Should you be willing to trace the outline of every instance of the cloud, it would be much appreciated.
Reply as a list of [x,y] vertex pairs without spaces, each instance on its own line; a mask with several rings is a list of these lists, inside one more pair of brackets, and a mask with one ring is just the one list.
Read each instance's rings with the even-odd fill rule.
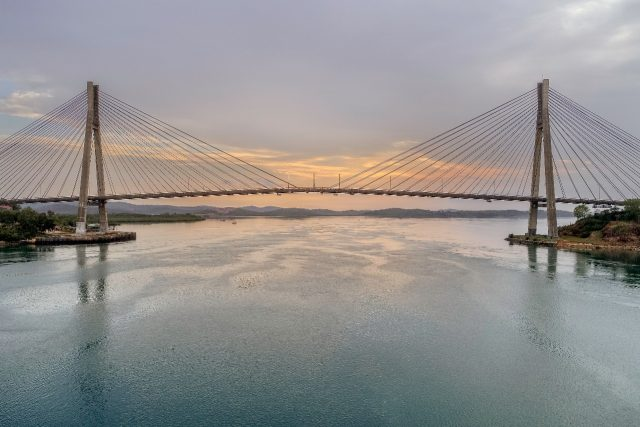
[[12,116],[35,119],[40,117],[44,101],[51,99],[53,95],[48,91],[40,92],[32,90],[16,90],[0,100],[0,113]]
[[498,85],[522,86],[522,82],[533,77],[538,79],[543,76],[551,78],[552,82],[569,88],[572,95],[578,97],[582,94],[597,91],[603,93],[608,89],[638,86],[637,75],[640,62],[640,24],[637,19],[640,8],[636,2],[620,0],[580,0],[576,1],[556,1],[542,2],[528,13],[528,17],[520,21],[517,27],[507,29],[501,42],[494,44],[482,67],[486,81]]
[[[485,2],[437,1],[372,2],[367,0],[308,2],[281,0],[265,3],[193,1],[187,9],[180,2],[161,2],[152,9],[142,3],[115,0],[107,5],[85,4],[65,0],[41,3],[37,15],[26,2],[13,2],[3,8],[4,24],[0,29],[0,113],[32,119],[80,91],[88,78],[100,83],[101,89],[214,145],[224,147],[248,161],[301,185],[310,183],[315,172],[318,185],[329,185],[377,163],[530,89],[543,75],[551,79],[551,86],[635,135],[640,134],[636,105],[640,83],[640,3],[636,0],[541,0],[537,2],[490,0]],[[0,133],[10,134],[23,120],[0,116]],[[91,61],[81,61],[77,52],[94,51]],[[80,19],[89,12],[96,17],[89,21]]]

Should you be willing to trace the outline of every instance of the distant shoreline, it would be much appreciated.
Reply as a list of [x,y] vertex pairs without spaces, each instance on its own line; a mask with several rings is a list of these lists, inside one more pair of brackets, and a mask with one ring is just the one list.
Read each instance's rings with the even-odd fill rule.
[[[360,217],[383,218],[472,218],[479,219],[484,218],[523,219],[528,218],[528,211],[520,210],[434,210],[394,208],[374,210],[344,210],[289,208],[285,208],[273,206],[261,207],[252,206],[236,207],[191,206],[155,205],[139,205],[123,202],[112,202],[107,204],[107,208],[111,216],[140,215],[160,216],[183,215],[189,214],[202,217],[223,219],[258,217],[294,218],[329,217]],[[40,212],[52,211],[59,214],[74,215],[78,206],[74,203],[59,203],[57,204],[37,204],[30,206]],[[573,217],[573,213],[566,211],[558,211],[558,217]],[[541,211],[539,216],[541,220],[546,217],[545,211]],[[89,213],[92,214],[97,212],[95,207],[90,207]],[[146,222],[154,222],[150,217]]]

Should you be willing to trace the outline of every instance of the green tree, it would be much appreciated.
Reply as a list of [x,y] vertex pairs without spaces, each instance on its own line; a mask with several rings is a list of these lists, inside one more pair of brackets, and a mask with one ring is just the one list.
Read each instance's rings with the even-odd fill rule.
[[629,199],[624,201],[624,213],[627,220],[639,222],[640,220],[640,199]]
[[590,216],[590,210],[588,206],[584,204],[579,204],[574,210],[574,216],[579,220],[580,220],[589,216]]
[[54,228],[56,224],[56,216],[51,214],[38,213],[30,208],[25,209],[7,210],[0,210],[0,241],[7,241],[11,242],[34,237],[39,234]]

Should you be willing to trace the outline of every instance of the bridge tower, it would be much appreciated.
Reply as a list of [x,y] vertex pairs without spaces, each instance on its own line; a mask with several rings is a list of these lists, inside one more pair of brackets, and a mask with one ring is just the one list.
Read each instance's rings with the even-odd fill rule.
[[544,164],[548,233],[548,237],[558,237],[554,178],[553,171],[553,158],[551,140],[551,135],[549,113],[549,80],[545,79],[537,85],[538,105],[533,165],[528,233],[531,237],[537,234],[537,222],[539,202],[538,200],[539,194],[541,163],[541,156],[544,155]]
[[[87,112],[83,152],[81,172],[81,180],[78,213],[76,225],[76,234],[86,234],[87,208],[89,204],[88,196],[92,149],[92,145],[95,150],[95,157],[98,197],[105,197],[104,165],[101,141],[99,110],[99,86],[90,81],[87,84]],[[108,229],[108,219],[106,207],[106,200],[100,198],[98,202],[100,223],[100,231],[105,233]]]

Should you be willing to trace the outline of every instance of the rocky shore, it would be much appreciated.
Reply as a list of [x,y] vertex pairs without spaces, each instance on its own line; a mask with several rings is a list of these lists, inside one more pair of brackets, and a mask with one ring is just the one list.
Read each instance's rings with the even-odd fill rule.
[[560,237],[556,239],[545,236],[510,235],[505,240],[513,244],[532,245],[550,247],[554,247],[565,250],[590,252],[591,251],[613,251],[640,252],[640,245],[633,243],[614,241],[588,241],[588,238],[583,241],[579,241],[576,239],[571,239]]
[[85,234],[65,233],[48,233],[45,235],[36,237],[27,243],[38,245],[52,245],[75,244],[107,243],[114,242],[130,241],[136,239],[136,232],[112,231],[106,232],[89,232]]

